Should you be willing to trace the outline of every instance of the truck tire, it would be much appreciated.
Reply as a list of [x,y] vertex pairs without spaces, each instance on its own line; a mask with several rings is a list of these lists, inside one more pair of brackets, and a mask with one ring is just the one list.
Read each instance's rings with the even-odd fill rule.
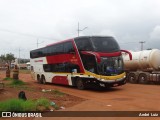
[[77,88],[81,90],[84,90],[85,89],[85,85],[82,79],[81,78],[77,78],[76,83]]
[[143,84],[147,84],[149,82],[147,78],[147,75],[143,73],[139,75],[138,79],[138,83]]
[[136,74],[132,73],[130,73],[128,77],[128,81],[131,83],[137,83],[136,76]]

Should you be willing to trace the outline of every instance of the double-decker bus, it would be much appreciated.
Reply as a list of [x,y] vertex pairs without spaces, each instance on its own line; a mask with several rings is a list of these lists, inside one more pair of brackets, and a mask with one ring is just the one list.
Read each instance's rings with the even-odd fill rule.
[[64,85],[75,86],[79,89],[84,89],[89,86],[114,87],[122,85],[126,83],[125,79],[126,75],[124,71],[124,65],[122,57],[120,48],[118,44],[114,38],[109,36],[85,36],[81,37],[78,37],[74,38],[48,45],[45,47],[37,49],[30,51],[31,65],[31,70],[34,77],[39,83],[44,84],[47,82],[50,83],[60,84]]

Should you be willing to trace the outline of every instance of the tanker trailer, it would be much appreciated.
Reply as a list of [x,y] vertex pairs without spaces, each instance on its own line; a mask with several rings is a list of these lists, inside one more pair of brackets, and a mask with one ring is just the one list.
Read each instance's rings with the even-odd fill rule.
[[159,83],[160,83],[160,50],[156,49],[151,49],[153,50],[145,50],[137,52],[134,52],[130,51],[132,55],[132,60],[130,60],[128,54],[125,54],[124,52],[123,57],[125,70],[127,74],[127,78],[128,82],[134,83],[138,83],[145,84],[150,82]]

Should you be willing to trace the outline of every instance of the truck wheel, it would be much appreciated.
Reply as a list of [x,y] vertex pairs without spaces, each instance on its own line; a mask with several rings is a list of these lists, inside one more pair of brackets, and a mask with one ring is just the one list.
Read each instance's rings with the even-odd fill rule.
[[138,78],[138,83],[143,84],[147,84],[148,83],[147,76],[146,74],[140,74]]
[[81,78],[77,78],[76,83],[77,88],[81,90],[85,89],[85,85],[82,79]]
[[129,73],[128,80],[131,84],[132,83],[137,83],[136,76],[134,73],[131,73],[130,75]]

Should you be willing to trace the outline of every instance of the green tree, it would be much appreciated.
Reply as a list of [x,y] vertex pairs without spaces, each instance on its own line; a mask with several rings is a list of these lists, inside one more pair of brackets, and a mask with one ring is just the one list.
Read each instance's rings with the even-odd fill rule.
[[10,53],[8,54],[6,54],[6,60],[10,65],[13,59],[14,61],[15,59],[14,54]]
[[14,54],[10,53],[6,54],[5,56],[5,54],[1,55],[0,58],[2,62],[8,63],[9,67],[11,64],[12,60],[15,60]]
[[5,55],[1,55],[0,58],[3,63],[4,61],[5,63],[6,59]]

